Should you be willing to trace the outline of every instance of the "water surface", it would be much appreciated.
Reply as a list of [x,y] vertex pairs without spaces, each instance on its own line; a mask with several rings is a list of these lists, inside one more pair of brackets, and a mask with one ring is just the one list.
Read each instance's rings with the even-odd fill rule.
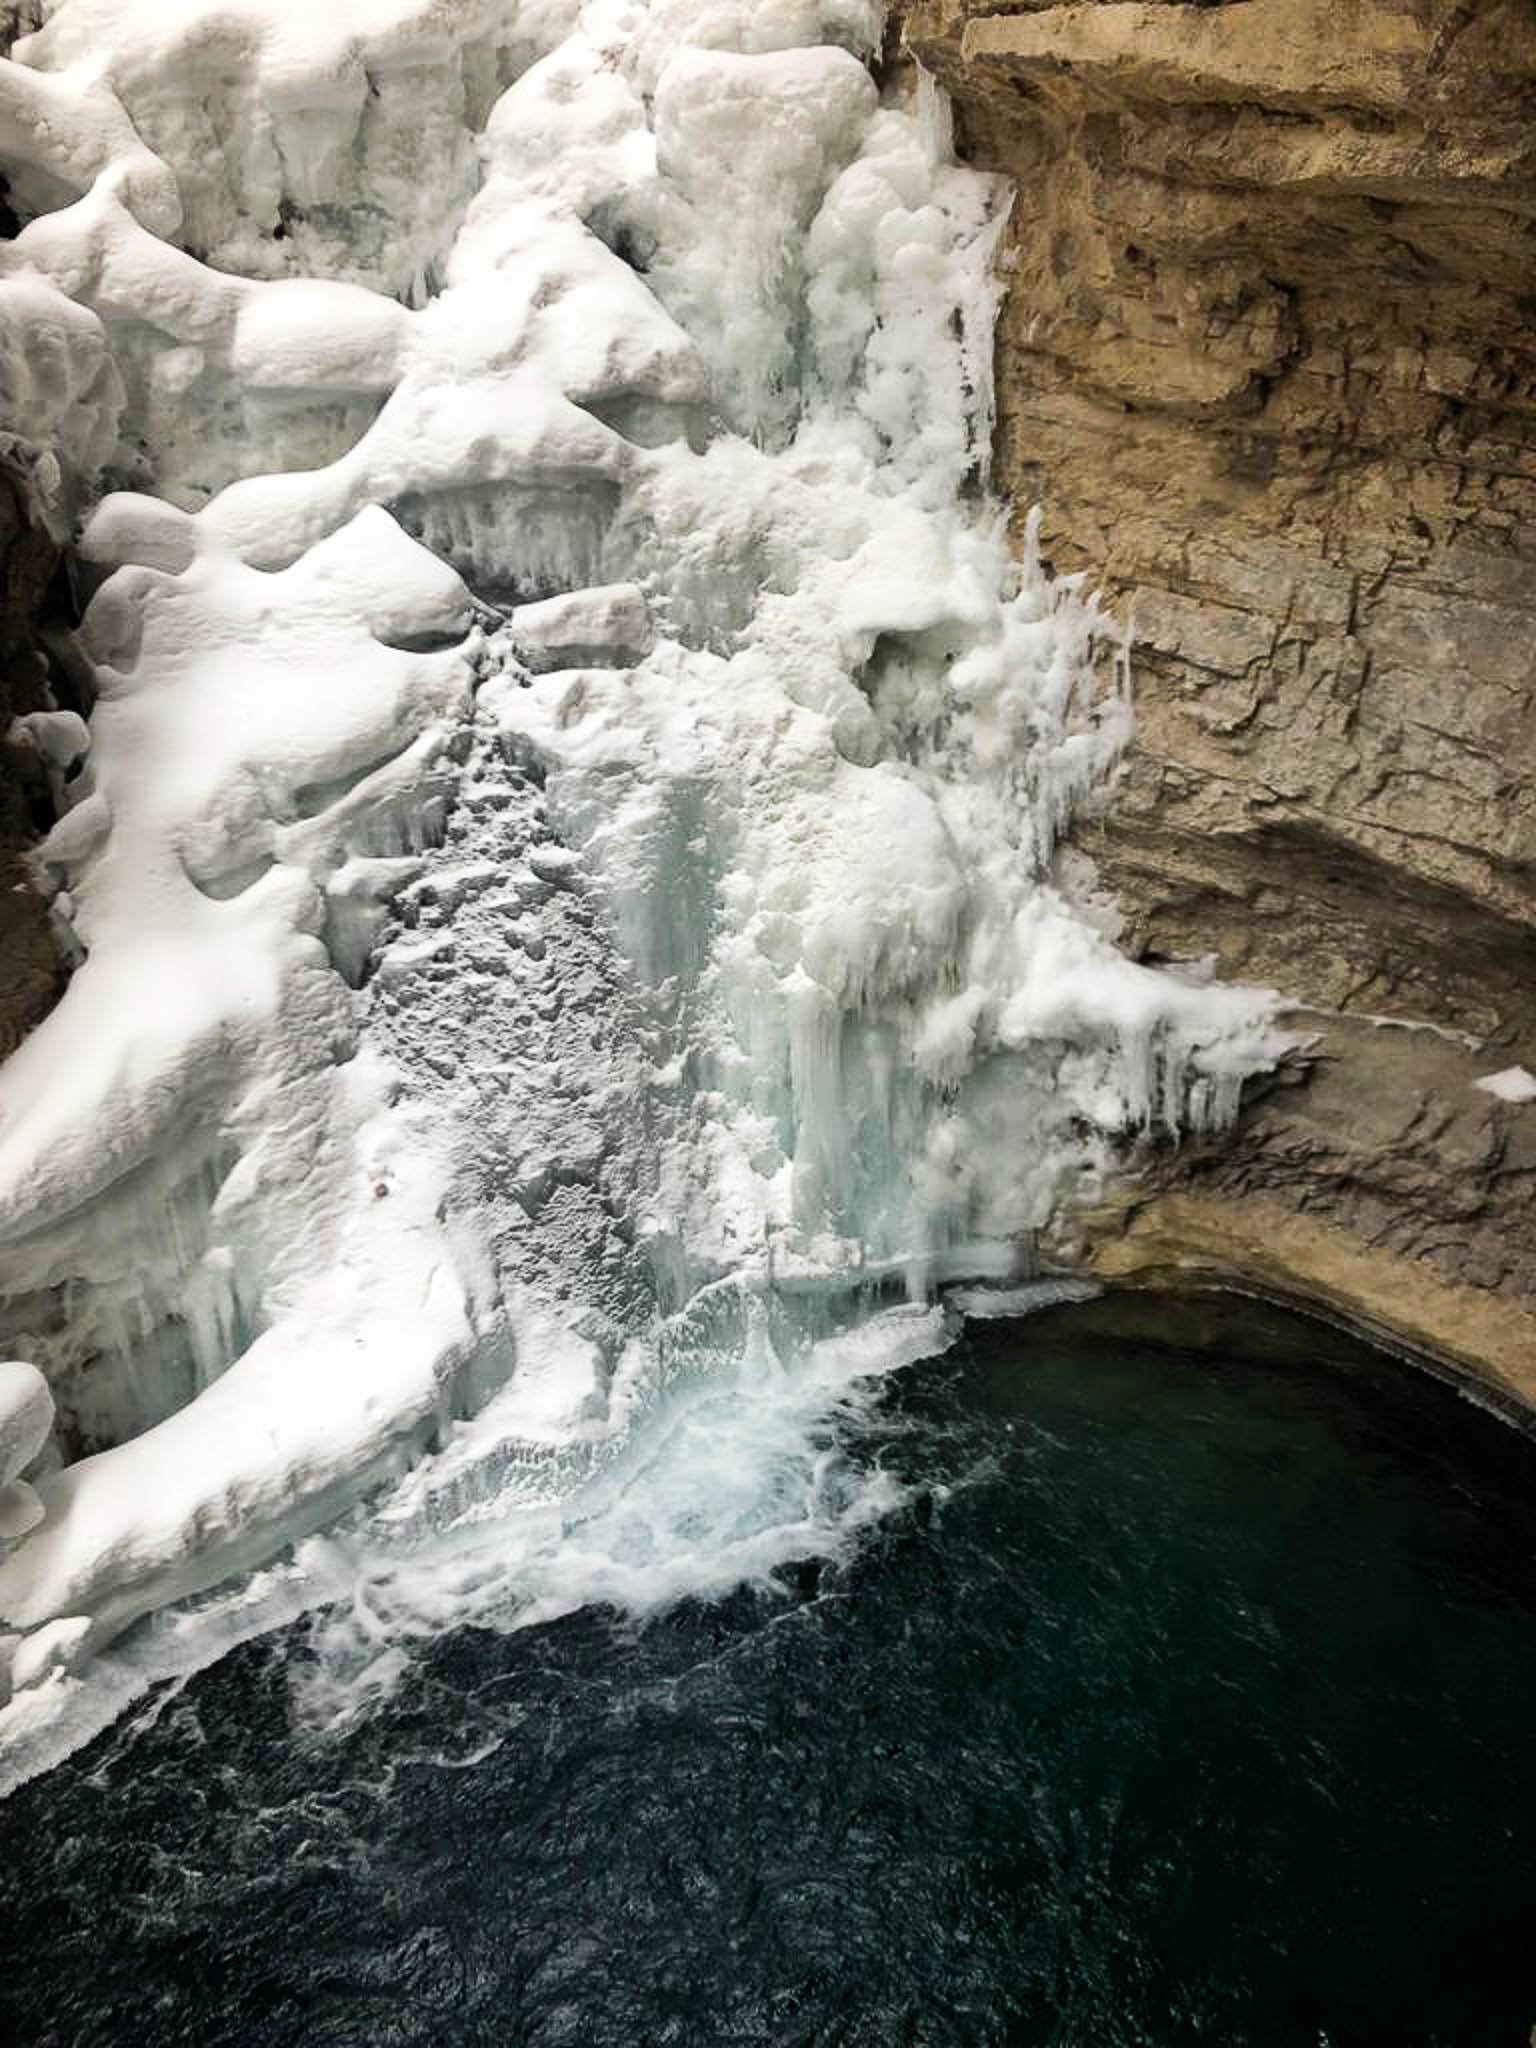
[[721,1603],[685,1603],[639,1628],[598,1610],[510,1634],[464,1628],[432,1644],[386,1703],[339,1732],[316,1734],[303,1720],[306,1630],[245,1647],[0,1807],[0,2036],[24,2044],[442,2044],[1061,2044],[1061,2048],[1244,2048],[1525,2048],[1536,2016],[1536,1745],[1536,1451],[1451,1392],[1328,1333],[1240,1305],[1196,1314],[1132,1300],[980,1327],[955,1352],[898,1376],[878,1411],[845,1419],[844,1455],[891,1468],[906,1498],[845,1566],[808,1566]]

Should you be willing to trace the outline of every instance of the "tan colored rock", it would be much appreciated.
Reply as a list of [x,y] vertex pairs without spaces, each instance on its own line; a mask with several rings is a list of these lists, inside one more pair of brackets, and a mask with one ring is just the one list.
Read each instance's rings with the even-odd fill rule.
[[1250,1105],[1239,1138],[1149,1159],[1103,1211],[1067,1226],[1077,1237],[1062,1249],[1110,1279],[1176,1287],[1217,1281],[1315,1308],[1462,1369],[1484,1384],[1536,1406],[1536,1238],[1529,1221],[1536,1196],[1536,1102],[1508,1103],[1474,1085],[1491,1070],[1487,1056],[1439,1035],[1350,1018],[1333,1021],[1312,1066],[1283,1073]]
[[1266,1299],[1319,1312],[1377,1342],[1403,1350],[1430,1367],[1445,1366],[1483,1391],[1502,1412],[1521,1417],[1536,1409],[1536,1316],[1512,1300],[1458,1287],[1434,1271],[1364,1245],[1348,1229],[1263,1199],[1234,1204],[1173,1192],[1136,1203],[1105,1232],[1096,1249],[1093,1267],[1105,1280],[1178,1294],[1203,1284],[1248,1291]]
[[[1038,500],[1057,567],[1090,570],[1132,622],[1139,737],[1111,806],[1079,835],[1125,909],[1129,942],[1151,957],[1214,954],[1222,971],[1273,983],[1317,1010],[1325,1058],[1311,1082],[1258,1103],[1224,1157],[1156,1166],[1161,1236],[1219,1197],[1234,1275],[1245,1275],[1286,1214],[1336,1235],[1335,1273],[1357,1253],[1405,1275],[1400,1314],[1359,1268],[1357,1312],[1406,1334],[1409,1295],[1439,1287],[1536,1313],[1536,1242],[1522,1110],[1498,1126],[1470,1089],[1476,1074],[1536,1055],[1536,4],[1526,0],[1244,0],[1208,5],[973,6],[923,0],[906,10],[907,43],[955,94],[962,147],[1017,183],[998,356],[999,480],[1023,514]],[[1265,1258],[1276,1289],[1323,1289],[1323,1261],[1293,1233]],[[1476,1053],[1427,1032],[1386,1034],[1356,1020],[1378,1014],[1484,1040]],[[1391,1131],[1390,1101],[1416,1106],[1413,1144]],[[1447,1357],[1460,1312],[1448,1307],[1438,1327]],[[1113,1259],[1152,1229],[1133,1222]],[[1201,1257],[1221,1262],[1202,1221]]]

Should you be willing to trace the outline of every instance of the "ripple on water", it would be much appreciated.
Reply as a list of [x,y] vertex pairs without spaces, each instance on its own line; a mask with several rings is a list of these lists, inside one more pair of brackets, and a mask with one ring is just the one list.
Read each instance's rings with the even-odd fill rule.
[[1536,1462],[1528,1446],[1446,1391],[1317,1330],[1241,1307],[1199,1317],[1136,1303],[1051,1311],[1025,1324],[991,1325],[844,1419],[846,1458],[893,1475],[896,1506],[849,1558],[806,1559],[764,1589],[679,1604],[639,1625],[590,1609],[515,1633],[463,1628],[438,1640],[375,1711],[322,1736],[295,1710],[313,1654],[304,1628],[244,1649],[171,1691],[6,1805],[0,2028],[25,2044],[318,2043],[987,2043],[1524,2048],[1536,2011],[1528,1932],[1536,1894],[1536,1758],[1526,1726],[1536,1679]]

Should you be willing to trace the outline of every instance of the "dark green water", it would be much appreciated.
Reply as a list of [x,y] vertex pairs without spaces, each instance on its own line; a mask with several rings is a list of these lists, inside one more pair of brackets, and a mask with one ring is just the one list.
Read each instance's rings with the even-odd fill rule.
[[292,1725],[289,1678],[303,1635],[247,1648],[0,1808],[0,2039],[20,2044],[615,2044],[1221,2044],[1221,2048],[1527,2048],[1536,2005],[1536,1452],[1450,1393],[1309,1328],[1233,1311],[1189,1325],[1143,1304],[985,1327],[960,1351],[902,1376],[855,1448],[918,1483],[915,1500],[874,1533],[851,1565],[628,1629],[595,1612],[508,1637],[468,1630],[442,1638],[383,1710],[341,1737],[304,1736]]

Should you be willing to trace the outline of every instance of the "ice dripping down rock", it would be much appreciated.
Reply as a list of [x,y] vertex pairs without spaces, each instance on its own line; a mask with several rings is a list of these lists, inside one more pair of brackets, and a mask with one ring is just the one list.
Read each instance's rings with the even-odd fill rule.
[[1087,591],[1010,556],[987,478],[994,245],[1009,194],[953,161],[941,100],[876,84],[880,8],[851,0],[60,0],[0,64],[0,157],[21,231],[0,249],[0,422],[80,532],[90,743],[37,863],[78,966],[61,1005],[0,1073],[0,1223],[7,1346],[42,1369],[57,1416],[23,1471],[39,1512],[0,1531],[10,1770],[30,1769],[153,1680],[322,1601],[337,1686],[378,1681],[414,1634],[460,1614],[514,1619],[592,1597],[638,1606],[836,1546],[882,1505],[879,1477],[838,1472],[825,1419],[889,1364],[946,1341],[940,1283],[1026,1277],[1031,1236],[1107,1170],[1128,1134],[1218,1127],[1281,1044],[1272,998],[1132,965],[1056,840],[1068,815],[1110,780],[1131,719],[1117,637]]

